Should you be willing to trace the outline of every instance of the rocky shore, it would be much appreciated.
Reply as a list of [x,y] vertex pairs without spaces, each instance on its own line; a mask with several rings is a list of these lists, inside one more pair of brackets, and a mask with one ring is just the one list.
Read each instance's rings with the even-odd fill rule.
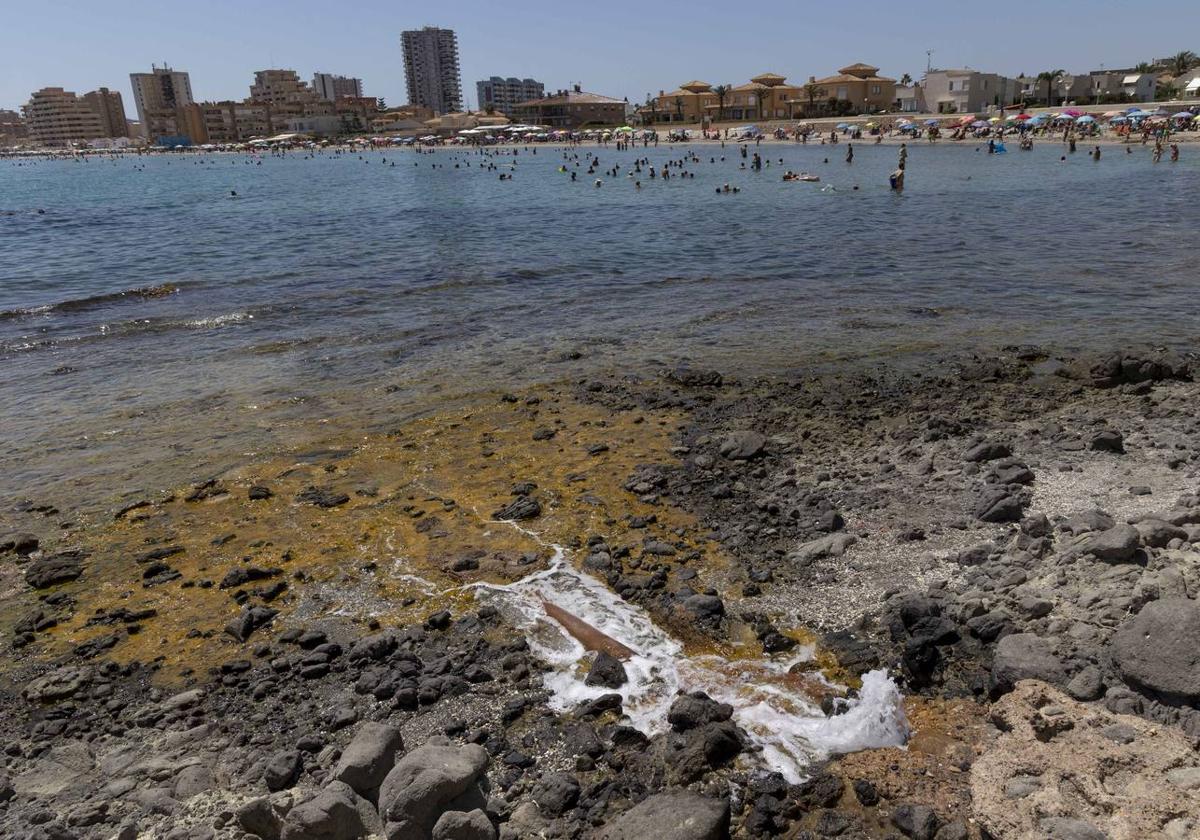
[[[731,373],[691,368],[583,378],[401,425],[389,435],[261,460],[235,471],[111,502],[102,515],[69,510],[62,499],[12,499],[0,545],[0,625],[9,653],[0,672],[0,836],[39,838],[282,840],[566,838],[1062,838],[1200,837],[1200,430],[1190,360],[1144,350],[1079,360],[1032,348],[1011,348],[998,358],[941,360],[916,375],[875,372],[738,381]],[[512,593],[559,562],[595,581],[678,646],[673,659],[728,665],[727,693],[681,684],[648,724],[637,643],[579,603],[531,602],[533,618],[484,593]],[[784,772],[749,707],[761,701],[737,683],[748,664],[776,663],[780,690],[808,700],[815,740],[798,774]],[[866,710],[866,675],[883,669],[903,691],[907,744],[846,752],[821,744],[819,733]],[[591,637],[573,666],[549,661],[544,633],[576,618],[584,625],[554,638]]]

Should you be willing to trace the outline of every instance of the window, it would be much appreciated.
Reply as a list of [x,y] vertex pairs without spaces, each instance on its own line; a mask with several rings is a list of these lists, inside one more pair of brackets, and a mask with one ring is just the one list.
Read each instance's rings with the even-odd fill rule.
[[954,83],[955,82],[951,81],[948,84],[948,88],[949,92],[954,90]]

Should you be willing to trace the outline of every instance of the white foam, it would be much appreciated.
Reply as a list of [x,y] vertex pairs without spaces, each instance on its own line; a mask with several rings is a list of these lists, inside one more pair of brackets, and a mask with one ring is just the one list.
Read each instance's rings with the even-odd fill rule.
[[542,682],[551,693],[550,706],[562,712],[612,689],[585,686],[579,664],[586,654],[585,647],[546,614],[543,599],[569,612],[636,652],[624,665],[630,681],[619,690],[629,723],[650,734],[666,729],[666,714],[678,691],[703,690],[713,698],[734,706],[734,719],[760,748],[764,763],[794,782],[800,780],[811,761],[833,754],[905,744],[909,733],[899,689],[883,670],[864,674],[861,690],[844,713],[827,718],[815,704],[812,691],[824,681],[816,675],[792,676],[790,666],[812,658],[813,651],[806,647],[785,657],[730,661],[717,656],[685,657],[682,644],[656,626],[643,609],[622,600],[599,580],[570,566],[561,547],[556,546],[550,567],[506,586],[479,584],[471,586],[478,598],[498,608],[513,625],[525,630],[532,652],[552,667]]

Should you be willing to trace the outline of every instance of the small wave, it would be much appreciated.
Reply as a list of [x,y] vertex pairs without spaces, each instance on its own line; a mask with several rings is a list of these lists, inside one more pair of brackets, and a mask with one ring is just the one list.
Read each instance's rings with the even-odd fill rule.
[[180,288],[177,284],[165,283],[153,286],[137,287],[120,291],[71,299],[39,306],[6,310],[0,310],[0,321],[58,313],[73,313],[101,307],[114,303],[135,300],[143,300],[161,298],[176,293]]

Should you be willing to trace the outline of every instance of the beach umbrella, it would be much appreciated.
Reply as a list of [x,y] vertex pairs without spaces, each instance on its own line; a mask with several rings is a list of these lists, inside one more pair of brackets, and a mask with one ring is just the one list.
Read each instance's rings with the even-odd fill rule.
[[925,121],[925,125],[930,126],[938,126],[940,123],[940,121],[936,119],[928,119]]
[[841,130],[850,128],[850,124],[845,122],[841,122],[836,125],[837,129]]
[[1085,115],[1078,117],[1076,121],[1078,123],[1093,123],[1096,121],[1094,117],[1085,114]]
[[1032,119],[1031,115],[1023,113],[1017,115],[1012,118],[1018,121],[1026,121]]
[[1083,112],[1077,109],[1066,109],[1063,113],[1065,116],[1076,117],[1083,115]]
[[1185,120],[1189,120],[1194,119],[1195,115],[1187,111],[1175,113],[1174,118],[1176,119]]
[[1110,123],[1124,123],[1130,121],[1128,117],[1122,115],[1111,118]]
[[985,128],[989,127],[989,122],[982,120],[976,120],[969,125],[973,128]]
[[997,123],[1001,122],[1001,118],[999,117],[993,117],[988,120],[989,123]]
[[968,125],[974,122],[976,119],[975,115],[964,115],[959,121],[959,125]]

